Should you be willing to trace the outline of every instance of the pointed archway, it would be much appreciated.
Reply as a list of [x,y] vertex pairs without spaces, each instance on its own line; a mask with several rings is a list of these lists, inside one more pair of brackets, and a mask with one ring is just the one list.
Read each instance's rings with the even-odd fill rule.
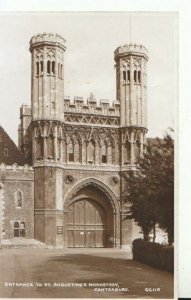
[[81,247],[85,248],[94,247],[96,248],[101,247],[116,247],[117,234],[116,233],[118,213],[118,205],[117,200],[111,190],[101,182],[94,178],[90,178],[79,183],[71,189],[65,199],[64,212],[64,242],[66,247]]

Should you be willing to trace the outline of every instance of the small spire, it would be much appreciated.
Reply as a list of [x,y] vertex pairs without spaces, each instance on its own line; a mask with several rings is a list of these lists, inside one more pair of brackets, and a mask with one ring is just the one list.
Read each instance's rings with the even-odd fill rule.
[[93,93],[91,91],[89,98],[90,101],[95,101],[96,99]]

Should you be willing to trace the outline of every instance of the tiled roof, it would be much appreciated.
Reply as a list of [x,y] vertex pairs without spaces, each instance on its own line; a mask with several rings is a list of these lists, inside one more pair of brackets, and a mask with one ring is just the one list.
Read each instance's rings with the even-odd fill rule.
[[7,165],[11,165],[15,163],[16,163],[21,166],[27,163],[25,158],[23,154],[20,152],[15,144],[9,136],[1,126],[0,127],[0,164],[3,163],[4,163]]

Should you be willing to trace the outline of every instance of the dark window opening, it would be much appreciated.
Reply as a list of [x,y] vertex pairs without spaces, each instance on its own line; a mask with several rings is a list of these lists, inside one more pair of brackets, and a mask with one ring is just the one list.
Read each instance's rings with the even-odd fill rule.
[[8,155],[8,148],[4,148],[4,156],[7,157]]
[[136,84],[137,80],[137,71],[135,69],[134,74],[134,81]]
[[41,74],[43,74],[43,62],[41,60],[40,64]]
[[50,61],[47,61],[47,73],[50,74]]
[[102,163],[107,163],[107,159],[106,155],[102,155]]
[[55,102],[52,102],[52,109],[55,109]]
[[25,237],[25,224],[26,223],[22,222],[20,224],[20,237]]
[[58,78],[60,78],[60,62],[58,65]]
[[36,65],[36,72],[38,76],[39,74],[39,62],[37,62]]
[[14,237],[25,237],[25,223],[23,222],[18,223],[20,222],[14,222]]
[[141,83],[141,71],[138,71],[138,83]]
[[123,71],[123,80],[126,81],[126,71]]
[[52,73],[55,74],[55,62],[53,60],[52,65]]
[[128,83],[130,82],[130,70],[127,71]]
[[69,160],[70,162],[74,162],[74,153],[69,153]]
[[63,77],[63,73],[62,75],[63,69],[63,67],[61,63],[60,73],[60,77],[62,80]]

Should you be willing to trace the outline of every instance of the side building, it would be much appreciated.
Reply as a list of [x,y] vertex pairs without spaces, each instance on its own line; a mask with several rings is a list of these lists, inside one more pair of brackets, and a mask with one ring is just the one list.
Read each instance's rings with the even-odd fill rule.
[[4,239],[5,240],[13,239],[15,237],[24,237],[30,239],[34,239],[34,172],[32,167],[29,167],[25,158],[14,143],[7,134],[1,126],[0,128],[0,240]]

